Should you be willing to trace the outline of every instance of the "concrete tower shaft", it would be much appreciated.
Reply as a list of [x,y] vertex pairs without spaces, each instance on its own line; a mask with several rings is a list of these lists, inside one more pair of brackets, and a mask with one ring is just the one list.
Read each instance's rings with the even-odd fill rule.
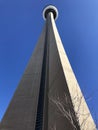
[[58,13],[57,9],[53,6],[47,6],[43,12],[43,16],[46,21],[45,20],[45,25],[36,47],[33,53],[25,71],[16,90],[7,110],[0,124],[0,130],[96,130],[96,127],[93,120],[82,93],[79,86],[72,69],[63,46],[58,32],[56,26],[55,21],[58,17]]

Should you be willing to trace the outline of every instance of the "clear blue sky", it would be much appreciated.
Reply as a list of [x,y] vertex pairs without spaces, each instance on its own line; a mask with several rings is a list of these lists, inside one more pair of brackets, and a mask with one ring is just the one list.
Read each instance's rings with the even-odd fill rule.
[[42,17],[42,11],[44,7],[48,4],[53,4],[58,8],[59,12],[59,16],[56,22],[63,44],[71,64],[77,79],[80,85],[94,119],[94,120],[98,119],[98,0],[42,0],[0,0],[0,121],[3,116],[6,110],[16,88],[20,80],[26,66],[37,42],[41,32],[44,25],[44,21]]

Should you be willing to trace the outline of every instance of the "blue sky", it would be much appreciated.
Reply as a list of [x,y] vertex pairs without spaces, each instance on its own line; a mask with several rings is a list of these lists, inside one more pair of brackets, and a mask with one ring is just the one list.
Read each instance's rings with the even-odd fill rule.
[[6,110],[16,88],[20,80],[28,62],[31,55],[37,42],[44,25],[44,21],[42,17],[42,11],[44,7],[48,4],[52,4],[57,7],[59,12],[59,16],[56,22],[59,33],[61,37],[62,41],[70,62],[72,66],[73,70],[80,85],[83,93],[85,97],[93,117],[95,121],[98,120],[98,0],[41,0],[0,0],[0,120],[1,120]]

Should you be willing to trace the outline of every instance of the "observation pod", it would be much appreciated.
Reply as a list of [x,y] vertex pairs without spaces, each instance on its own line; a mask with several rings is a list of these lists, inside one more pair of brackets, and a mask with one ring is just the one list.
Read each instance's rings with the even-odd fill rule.
[[47,16],[50,12],[53,13],[53,16],[55,20],[58,18],[58,11],[56,7],[51,5],[47,6],[43,11],[43,17],[45,21],[47,18]]

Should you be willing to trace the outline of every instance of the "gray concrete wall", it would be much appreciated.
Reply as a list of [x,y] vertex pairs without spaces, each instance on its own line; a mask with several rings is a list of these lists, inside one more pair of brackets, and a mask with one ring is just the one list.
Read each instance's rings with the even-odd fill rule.
[[[49,21],[48,22],[49,27],[48,32],[49,38],[48,43],[49,41],[49,91],[48,96],[49,100],[48,117],[48,130],[74,130],[76,126],[77,130],[79,130],[80,129],[78,124],[78,120],[77,122],[75,114],[73,108],[73,106],[71,100],[71,99],[68,88],[61,63],[59,54],[55,37],[54,30],[53,30],[51,18],[52,18],[52,14],[51,13],[49,17],[51,17]],[[71,122],[71,120],[68,114],[66,114],[70,112],[73,122]]]
[[38,100],[39,92],[40,83],[42,67],[43,55],[44,49],[45,31],[45,27],[44,29],[36,47],[30,60],[28,65],[20,82],[17,89],[16,90],[11,102],[10,103],[8,108],[3,118],[0,126],[0,130],[35,130],[36,115],[37,109]]

